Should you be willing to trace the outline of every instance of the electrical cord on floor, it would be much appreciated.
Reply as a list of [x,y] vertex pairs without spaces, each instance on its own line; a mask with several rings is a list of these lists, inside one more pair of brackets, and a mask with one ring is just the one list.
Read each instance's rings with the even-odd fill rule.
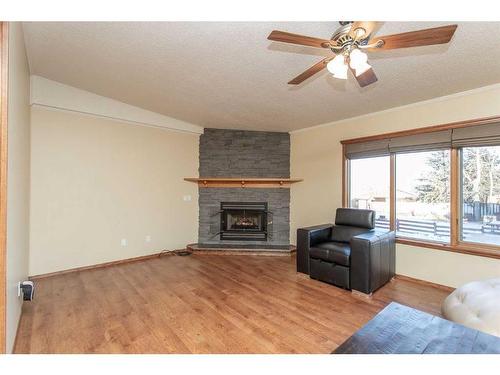
[[185,249],[181,249],[179,250],[163,250],[159,253],[159,257],[161,257],[164,255],[171,255],[169,254],[180,256],[187,256],[192,255],[192,251]]

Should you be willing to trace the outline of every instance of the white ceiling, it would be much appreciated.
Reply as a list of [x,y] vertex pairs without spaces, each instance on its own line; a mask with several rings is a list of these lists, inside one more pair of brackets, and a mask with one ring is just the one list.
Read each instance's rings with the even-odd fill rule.
[[[379,79],[377,83],[362,89],[357,86],[352,77],[347,81],[337,80],[324,71],[296,87],[287,85],[288,81],[327,55],[328,51],[267,41],[268,34],[275,29],[328,39],[338,26],[338,22],[179,22],[143,23],[117,22],[61,23],[23,23],[31,73],[149,110],[206,127],[258,130],[290,131],[462,91],[500,82],[500,50],[498,43],[500,22],[460,23],[454,37],[448,45],[434,46],[370,53],[370,61]],[[378,35],[390,34],[443,25],[454,22],[385,22],[380,28]]]

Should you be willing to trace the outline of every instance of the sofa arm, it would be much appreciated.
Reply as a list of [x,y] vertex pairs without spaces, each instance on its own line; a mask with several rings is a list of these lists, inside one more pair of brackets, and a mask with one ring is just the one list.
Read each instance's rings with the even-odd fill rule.
[[351,288],[366,294],[370,294],[389,281],[395,274],[395,231],[383,231],[375,230],[355,236],[350,240],[351,250],[351,262],[350,266]]
[[316,244],[328,241],[330,237],[333,224],[323,224],[320,225],[297,229],[297,272],[301,272],[309,275],[309,249]]

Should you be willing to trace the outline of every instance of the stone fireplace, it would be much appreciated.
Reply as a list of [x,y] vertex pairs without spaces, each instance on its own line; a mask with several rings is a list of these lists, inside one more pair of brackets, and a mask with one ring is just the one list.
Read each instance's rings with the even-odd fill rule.
[[[208,248],[228,248],[289,249],[290,225],[290,189],[286,187],[255,187],[242,185],[238,187],[199,187],[199,217],[198,246]],[[286,179],[290,177],[290,139],[288,133],[247,131],[215,129],[206,129],[200,140],[200,155],[199,174],[200,178],[281,178]]]

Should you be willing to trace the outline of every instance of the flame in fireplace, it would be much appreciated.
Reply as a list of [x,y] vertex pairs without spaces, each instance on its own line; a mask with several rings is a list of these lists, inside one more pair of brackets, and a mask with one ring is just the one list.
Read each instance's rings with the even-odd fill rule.
[[256,226],[257,224],[254,219],[247,217],[246,217],[242,216],[244,217],[239,217],[235,224],[237,226],[249,227]]

